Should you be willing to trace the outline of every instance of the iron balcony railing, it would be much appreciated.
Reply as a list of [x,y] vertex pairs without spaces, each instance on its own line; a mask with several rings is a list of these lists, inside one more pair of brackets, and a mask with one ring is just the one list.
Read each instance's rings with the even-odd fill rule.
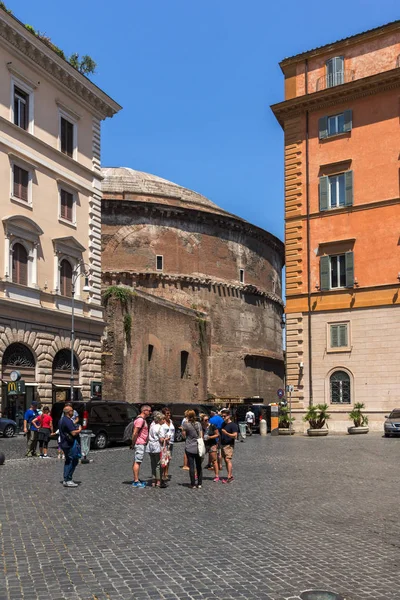
[[316,91],[319,91],[349,82],[354,81],[355,77],[355,72],[352,70],[344,70],[333,73],[325,75],[317,79],[316,86]]

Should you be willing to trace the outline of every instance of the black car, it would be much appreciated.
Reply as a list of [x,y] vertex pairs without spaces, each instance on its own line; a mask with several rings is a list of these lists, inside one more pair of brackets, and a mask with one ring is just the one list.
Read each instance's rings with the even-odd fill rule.
[[4,437],[9,438],[14,436],[16,431],[17,425],[17,423],[13,420],[6,418],[0,418],[0,432]]
[[[80,401],[72,402],[72,406],[77,412],[79,416],[79,423],[84,429],[88,429],[92,431],[94,435],[92,443],[93,447],[97,449],[105,449],[110,442],[119,442],[123,441],[124,430],[131,420],[137,417],[139,411],[136,406],[127,402],[119,401],[99,401],[94,400],[86,402]],[[51,413],[53,420],[53,426],[55,430],[58,428],[58,423],[61,417],[65,402],[58,402],[53,405]]]

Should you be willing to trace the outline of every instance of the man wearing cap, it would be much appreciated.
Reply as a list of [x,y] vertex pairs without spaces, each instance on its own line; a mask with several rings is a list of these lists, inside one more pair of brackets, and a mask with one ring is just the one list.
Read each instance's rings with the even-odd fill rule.
[[221,444],[222,456],[225,462],[227,470],[227,478],[222,480],[223,483],[230,483],[234,480],[232,473],[232,461],[234,450],[234,444],[238,434],[238,426],[232,421],[230,411],[227,409],[222,409],[221,414],[224,419],[224,423],[221,429]]
[[33,456],[37,456],[36,450],[38,439],[38,429],[32,422],[35,418],[39,416],[38,407],[38,402],[32,401],[30,408],[25,412],[24,417],[24,433],[27,438],[27,448],[26,457]]

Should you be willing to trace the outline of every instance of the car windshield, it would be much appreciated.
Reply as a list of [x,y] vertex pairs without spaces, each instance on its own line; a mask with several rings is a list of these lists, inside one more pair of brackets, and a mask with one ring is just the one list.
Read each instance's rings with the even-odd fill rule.
[[392,419],[400,419],[400,410],[394,410],[390,413],[389,418]]

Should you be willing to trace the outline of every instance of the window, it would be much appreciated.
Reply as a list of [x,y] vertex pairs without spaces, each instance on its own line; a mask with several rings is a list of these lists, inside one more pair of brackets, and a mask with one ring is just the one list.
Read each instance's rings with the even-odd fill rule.
[[329,324],[329,344],[331,349],[340,348],[349,348],[348,323],[340,323],[338,324]]
[[72,268],[71,263],[65,259],[60,262],[60,294],[64,296],[72,297]]
[[66,220],[70,222],[74,222],[74,214],[73,216],[74,208],[74,194],[63,189],[60,189],[60,218]]
[[344,371],[336,371],[331,375],[330,380],[330,399],[332,404],[351,404],[350,385],[350,376]]
[[14,118],[14,124],[20,127],[25,130],[28,130],[29,126],[29,94],[14,85],[14,96],[13,100]]
[[353,205],[353,171],[347,171],[344,173],[328,176],[323,176],[319,178],[319,202],[321,211]]
[[29,174],[29,172],[16,165],[13,165],[13,185],[12,196],[28,203]]
[[28,255],[27,251],[23,245],[19,243],[15,243],[12,250],[12,281],[21,285],[28,286]]
[[62,116],[60,116],[60,148],[62,152],[72,158],[74,154],[75,144],[75,135],[74,128],[75,130],[75,125]]
[[329,59],[326,63],[326,87],[333,87],[344,83],[344,56],[340,57],[336,57]]
[[320,118],[318,123],[319,131],[319,139],[323,139],[344,133],[350,132],[352,128],[352,110],[347,110],[342,113],[336,115],[330,116],[325,116]]
[[148,346],[148,362],[151,362],[153,354],[154,346],[150,344]]
[[349,287],[354,287],[354,262],[353,251],[342,254],[327,256],[321,256],[320,263],[320,290],[328,290]]
[[161,255],[157,255],[156,260],[156,268],[158,271],[162,271],[163,269],[163,256]]
[[183,378],[187,377],[188,373],[188,361],[189,353],[186,351],[181,351],[181,378]]
[[245,283],[244,282],[244,269],[240,269],[239,272],[239,279],[241,284]]

